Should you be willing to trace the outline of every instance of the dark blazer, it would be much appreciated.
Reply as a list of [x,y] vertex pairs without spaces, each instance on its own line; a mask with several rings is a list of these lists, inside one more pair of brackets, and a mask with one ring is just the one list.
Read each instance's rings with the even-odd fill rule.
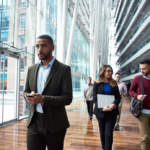
[[[71,71],[70,67],[61,63],[55,59],[54,63],[48,76],[42,94],[44,97],[44,101],[43,105],[41,104],[43,108],[43,114],[46,124],[46,125],[50,132],[57,132],[65,129],[69,127],[69,123],[66,112],[65,107],[65,106],[70,104],[72,101],[72,86]],[[37,74],[39,66],[38,62],[37,64],[33,65],[34,66],[29,67],[27,75],[26,83],[24,92],[24,96],[32,91],[37,92]],[[36,105],[31,105],[30,111],[27,124],[27,128],[29,126],[32,120],[36,107]]]
[[110,111],[106,112],[102,111],[102,108],[98,108],[97,101],[97,94],[105,94],[104,92],[104,88],[103,83],[96,83],[95,81],[93,89],[93,100],[95,104],[94,113],[97,117],[103,118],[104,117],[106,113],[110,113],[112,115],[118,115],[119,113],[118,109],[118,105],[120,102],[121,97],[118,89],[118,85],[116,89],[116,87],[111,87],[110,85],[111,93],[110,95],[114,95],[115,97],[114,105],[115,104],[116,104],[116,108],[109,112]]

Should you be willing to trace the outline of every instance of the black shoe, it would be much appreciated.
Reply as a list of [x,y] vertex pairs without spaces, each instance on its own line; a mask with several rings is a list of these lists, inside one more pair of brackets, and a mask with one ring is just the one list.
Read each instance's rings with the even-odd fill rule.
[[114,128],[114,130],[117,130],[119,128],[119,124],[116,124]]
[[92,117],[88,118],[92,121]]

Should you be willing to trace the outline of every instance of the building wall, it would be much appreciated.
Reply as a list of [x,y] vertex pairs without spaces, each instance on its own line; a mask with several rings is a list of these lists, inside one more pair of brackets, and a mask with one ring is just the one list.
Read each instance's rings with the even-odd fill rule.
[[118,68],[117,71],[121,73],[122,81],[129,82],[131,82],[136,75],[140,74],[141,71],[139,67],[140,61],[144,60],[145,59],[150,58],[150,35],[149,37],[150,29],[150,1],[146,0],[141,0],[133,1],[135,0],[131,0],[125,2],[123,7],[121,9],[121,13],[116,16],[116,20],[118,16],[119,17],[118,22],[115,23],[116,29],[115,37],[116,41],[116,64]]

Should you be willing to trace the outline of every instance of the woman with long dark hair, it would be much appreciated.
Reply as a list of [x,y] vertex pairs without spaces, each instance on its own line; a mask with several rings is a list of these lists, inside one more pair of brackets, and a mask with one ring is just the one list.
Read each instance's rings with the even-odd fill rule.
[[[115,80],[113,79],[112,78],[113,70],[111,66],[107,65],[102,65],[102,67],[100,68],[97,81],[95,81],[93,91],[93,97],[95,105],[94,112],[98,121],[100,133],[100,135],[102,147],[105,150],[112,150],[113,138],[113,131],[115,124],[118,113],[119,115],[118,106],[119,102],[120,104],[120,99],[121,99],[117,84]],[[98,108],[97,98],[97,94],[110,95],[114,95],[115,98],[114,103],[103,108]],[[104,100],[102,99],[101,99],[102,101]]]

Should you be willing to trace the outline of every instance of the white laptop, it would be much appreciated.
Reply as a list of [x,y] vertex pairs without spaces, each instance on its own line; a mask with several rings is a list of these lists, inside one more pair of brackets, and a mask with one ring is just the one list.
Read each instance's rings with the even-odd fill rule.
[[108,105],[110,105],[114,103],[115,99],[114,95],[107,95],[97,94],[98,108],[103,108]]

